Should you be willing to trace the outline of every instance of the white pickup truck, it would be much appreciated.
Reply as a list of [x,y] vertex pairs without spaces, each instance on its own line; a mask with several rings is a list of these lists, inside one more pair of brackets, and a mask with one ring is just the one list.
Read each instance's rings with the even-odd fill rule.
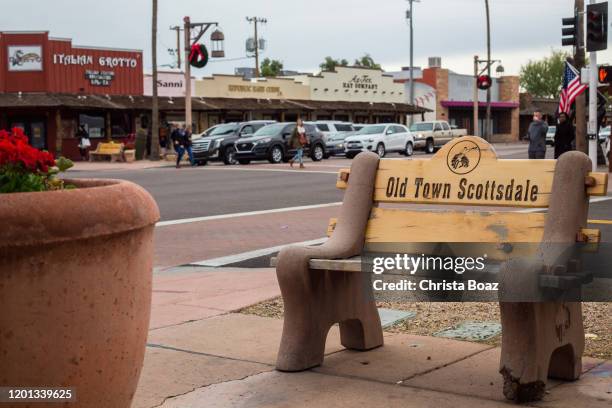
[[467,135],[467,129],[457,129],[453,128],[445,121],[430,121],[428,122],[422,122],[411,125],[410,130],[413,135],[415,140],[414,145],[414,150],[423,150],[428,154],[432,154],[439,148],[448,142],[455,138]]

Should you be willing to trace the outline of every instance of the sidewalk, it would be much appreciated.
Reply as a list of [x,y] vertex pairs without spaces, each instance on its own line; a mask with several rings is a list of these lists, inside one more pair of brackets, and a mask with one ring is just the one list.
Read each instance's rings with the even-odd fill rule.
[[[482,344],[405,334],[385,333],[385,346],[368,352],[346,351],[340,344],[337,326],[332,327],[328,336],[325,361],[322,366],[300,373],[283,373],[273,370],[282,329],[282,320],[237,313],[240,308],[279,295],[274,269],[234,269],[178,268],[155,276],[151,325],[143,370],[133,408],[164,407],[342,407],[347,406],[392,407],[492,407],[512,406],[502,399],[502,376],[498,372],[500,349]],[[543,401],[529,405],[539,407],[609,407],[612,402],[612,363],[590,358],[583,358],[583,377],[577,382],[563,383],[549,379],[549,388]]]
[[169,167],[173,167],[173,162],[164,160],[156,161],[144,160],[141,160],[128,163],[124,162],[94,161],[96,162],[82,161],[75,161],[74,166],[68,171],[97,171],[120,170],[139,170],[151,168]]

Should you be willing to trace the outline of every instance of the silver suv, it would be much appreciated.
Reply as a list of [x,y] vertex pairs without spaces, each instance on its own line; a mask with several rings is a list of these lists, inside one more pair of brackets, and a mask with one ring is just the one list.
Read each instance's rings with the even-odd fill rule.
[[317,121],[313,123],[323,135],[326,145],[326,157],[338,155],[344,155],[344,141],[346,137],[355,134],[356,131],[352,123],[348,122],[334,121]]

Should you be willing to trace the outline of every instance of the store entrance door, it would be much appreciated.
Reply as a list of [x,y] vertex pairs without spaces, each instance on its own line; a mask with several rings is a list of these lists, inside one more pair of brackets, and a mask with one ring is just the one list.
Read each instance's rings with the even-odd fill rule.
[[10,122],[10,128],[20,128],[27,135],[30,145],[38,149],[43,150],[47,150],[46,135],[46,130],[45,121],[41,119],[37,118],[31,119],[12,119]]

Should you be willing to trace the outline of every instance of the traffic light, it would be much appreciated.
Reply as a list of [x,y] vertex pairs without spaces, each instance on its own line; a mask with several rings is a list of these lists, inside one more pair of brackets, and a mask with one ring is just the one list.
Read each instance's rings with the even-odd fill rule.
[[599,51],[607,49],[608,25],[608,5],[606,1],[605,3],[588,4],[586,16],[587,20],[587,32],[586,36],[587,42],[587,51],[591,52],[595,51]]
[[477,81],[477,85],[478,89],[485,90],[489,89],[492,85],[492,80],[490,76],[488,75],[482,75],[478,77]]
[[598,77],[599,83],[605,84],[609,84],[612,83],[612,66],[600,66],[598,70]]
[[562,46],[572,46],[577,47],[579,46],[577,33],[578,21],[578,16],[567,18],[562,18]]

